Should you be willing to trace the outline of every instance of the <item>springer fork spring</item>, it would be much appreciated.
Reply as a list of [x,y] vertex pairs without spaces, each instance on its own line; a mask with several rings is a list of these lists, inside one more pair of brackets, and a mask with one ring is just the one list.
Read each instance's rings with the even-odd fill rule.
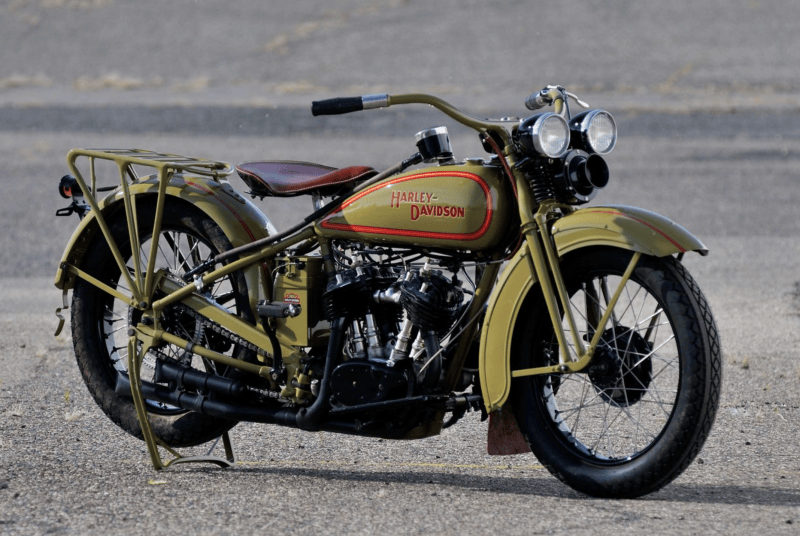
[[555,192],[552,177],[552,171],[549,159],[539,158],[529,165],[526,175],[532,190],[535,202],[540,203],[546,200],[555,198]]

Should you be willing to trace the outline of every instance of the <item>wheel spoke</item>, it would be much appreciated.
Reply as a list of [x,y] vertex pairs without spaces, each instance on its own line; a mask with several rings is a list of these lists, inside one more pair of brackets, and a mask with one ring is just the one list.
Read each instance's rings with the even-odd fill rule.
[[[156,254],[157,258],[154,269],[165,270],[173,276],[180,276],[191,268],[216,254],[206,241],[184,231],[163,229],[161,233]],[[108,296],[108,304],[105,308],[100,326],[100,336],[105,342],[109,363],[118,371],[127,374],[128,360],[127,355],[129,322],[136,322],[138,312],[122,301]],[[204,332],[202,321],[192,316],[182,315],[179,309],[167,309],[160,320],[162,328],[186,340],[203,345],[207,339]],[[195,364],[191,365],[192,355],[181,348],[171,345],[164,345],[155,352],[148,352],[143,360],[142,369],[147,368],[150,372],[141,376],[145,379],[152,374],[158,354],[162,355],[200,369],[211,370],[198,356]],[[235,312],[237,295],[229,277],[216,282],[208,294],[211,299]],[[143,267],[148,266],[151,239],[142,240],[139,250],[139,261]],[[151,407],[170,413],[181,410],[164,404],[148,401]],[[124,278],[108,283],[122,292],[130,292],[122,283]],[[134,270],[129,258],[126,269],[132,274]]]
[[[598,326],[599,320],[607,309],[614,285],[620,285],[618,276],[606,275],[583,281],[569,300],[579,333],[578,339],[591,340],[596,330],[604,329],[597,352],[606,352],[607,372],[597,374],[609,385],[597,385],[590,374],[573,374],[553,378],[554,386],[550,394],[554,417],[562,431],[570,437],[572,442],[605,459],[620,459],[634,456],[655,441],[673,409],[677,391],[676,377],[678,360],[675,336],[661,306],[645,288],[634,281],[628,281],[622,289],[622,296],[611,313],[608,327]],[[570,344],[570,349],[574,354],[575,348]]]

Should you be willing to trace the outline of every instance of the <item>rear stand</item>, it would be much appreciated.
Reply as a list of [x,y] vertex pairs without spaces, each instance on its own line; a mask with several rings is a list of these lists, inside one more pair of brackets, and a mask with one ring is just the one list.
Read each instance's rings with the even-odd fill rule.
[[[165,463],[161,462],[160,457],[158,461],[162,464],[162,468],[167,468],[173,465],[184,463],[201,463],[203,462],[215,464],[223,468],[232,467],[235,463],[235,457],[228,432],[225,432],[215,440],[205,455],[191,456],[182,456],[159,440],[156,442],[175,457]],[[218,456],[212,456],[211,454],[218,444],[222,438],[225,452],[225,459]]]
[[[215,440],[205,455],[191,456],[183,456],[170,447],[154,434],[145,407],[145,403],[141,388],[141,381],[139,369],[144,356],[149,350],[149,343],[142,344],[141,351],[137,351],[138,343],[134,333],[129,339],[128,348],[128,368],[131,387],[131,393],[144,440],[147,446],[153,466],[157,470],[165,469],[174,464],[187,463],[212,463],[224,468],[234,465],[235,457],[229,435],[227,431]],[[220,437],[224,442],[225,458],[210,455],[218,444]],[[162,458],[158,449],[159,445],[175,457],[165,462]]]

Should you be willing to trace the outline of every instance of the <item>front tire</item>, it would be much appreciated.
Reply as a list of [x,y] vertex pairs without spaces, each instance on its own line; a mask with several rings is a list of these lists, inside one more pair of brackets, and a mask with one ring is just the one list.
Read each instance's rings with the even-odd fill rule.
[[[540,462],[561,481],[584,494],[601,497],[630,498],[653,492],[675,479],[695,458],[709,434],[718,407],[721,385],[721,353],[718,334],[709,306],[694,280],[676,259],[642,256],[603,330],[593,361],[581,373],[517,377],[512,387],[512,403],[520,429]],[[587,248],[564,256],[562,270],[579,338],[587,345],[633,254],[616,248]],[[511,370],[558,364],[560,351],[540,292],[535,288],[526,300],[515,328]],[[572,334],[564,321],[570,356],[575,356]]]

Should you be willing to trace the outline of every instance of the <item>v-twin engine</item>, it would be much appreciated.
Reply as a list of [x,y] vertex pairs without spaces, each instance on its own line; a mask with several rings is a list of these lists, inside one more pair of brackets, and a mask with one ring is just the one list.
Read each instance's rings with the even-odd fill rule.
[[435,389],[442,371],[443,353],[440,349],[440,340],[453,326],[463,308],[464,294],[456,277],[449,279],[426,263],[421,269],[390,268],[366,264],[340,271],[328,286],[323,298],[323,308],[326,319],[347,318],[348,326],[344,349],[344,362],[336,367],[331,378],[332,391],[337,402],[348,406],[393,399]]

